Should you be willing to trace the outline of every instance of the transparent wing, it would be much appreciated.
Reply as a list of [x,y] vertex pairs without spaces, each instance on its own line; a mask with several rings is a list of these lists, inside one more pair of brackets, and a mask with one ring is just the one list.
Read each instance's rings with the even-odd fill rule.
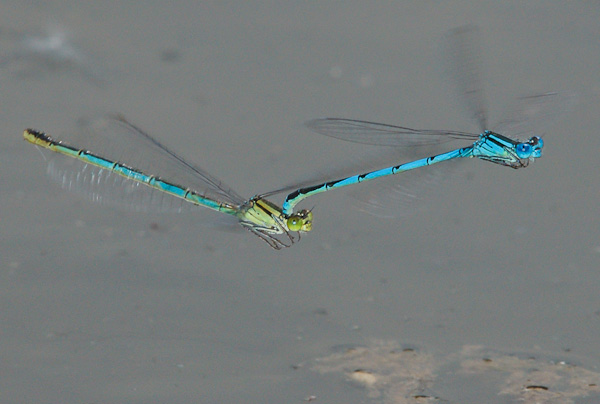
[[[108,160],[121,163],[169,182],[194,191],[210,199],[235,205],[243,204],[245,200],[215,177],[198,167],[186,161],[141,130],[120,117],[109,117],[94,121],[79,133],[75,139],[67,142],[71,146],[89,151]],[[48,168],[49,175],[64,188],[81,194],[98,203],[122,206],[132,210],[148,211],[178,210],[190,204],[138,182],[125,178],[106,169],[101,169],[89,164],[57,154],[52,159]]]
[[480,35],[479,29],[473,25],[467,25],[450,31],[445,38],[444,46],[448,63],[449,75],[455,80],[464,103],[473,119],[478,123],[479,128],[482,132],[488,129],[487,109],[483,92],[482,77]]
[[335,118],[323,118],[309,121],[305,123],[308,128],[315,132],[326,136],[357,143],[386,146],[405,147],[409,147],[440,144],[446,142],[458,139],[467,139],[472,140],[477,138],[478,134],[473,134],[455,131],[437,130],[422,130],[358,120]]
[[351,201],[355,208],[365,213],[382,218],[399,218],[411,215],[424,208],[427,194],[443,185],[451,176],[459,162],[445,162],[443,166],[433,166],[426,169],[418,169],[399,174],[399,178],[377,183],[366,183],[364,187],[350,191]]
[[115,207],[129,211],[158,213],[171,212],[179,212],[200,209],[198,206],[147,186],[141,183],[127,179],[109,170],[103,169],[63,155],[53,153],[47,167],[47,173],[51,180],[57,183],[64,189],[79,195],[92,202],[105,206]]
[[549,92],[547,93],[536,94],[518,98],[513,107],[503,120],[499,124],[494,126],[494,131],[511,136],[524,138],[530,135],[541,135],[546,128],[556,121],[560,114],[571,110],[577,103],[577,95],[572,92]]
[[[386,146],[406,147],[437,144],[456,139],[466,139],[473,140],[477,138],[479,134],[442,130],[423,130],[358,120],[334,118],[314,119],[306,123],[307,128],[323,135],[352,142]],[[476,26],[464,26],[449,32],[445,39],[444,47],[446,51],[451,76],[456,80],[462,97],[472,117],[477,121],[482,132],[488,128],[487,113],[482,88],[479,37],[479,32]]]

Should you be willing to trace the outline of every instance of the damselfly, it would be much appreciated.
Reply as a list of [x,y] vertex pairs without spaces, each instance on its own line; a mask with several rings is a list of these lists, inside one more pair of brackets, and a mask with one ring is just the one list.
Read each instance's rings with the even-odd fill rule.
[[[447,36],[448,46],[453,62],[453,70],[465,102],[481,131],[480,134],[446,130],[422,130],[358,120],[335,118],[315,119],[307,123],[308,128],[318,133],[347,141],[366,144],[401,147],[437,144],[454,140],[470,140],[472,145],[418,160],[343,178],[303,187],[295,190],[287,196],[282,206],[283,214],[291,214],[298,203],[309,196],[330,190],[431,165],[444,161],[461,158],[477,158],[516,169],[526,167],[531,161],[542,156],[543,140],[533,131],[540,128],[540,120],[548,122],[573,102],[574,96],[568,93],[545,93],[521,98],[511,118],[503,121],[494,132],[488,129],[487,111],[484,105],[479,66],[477,62],[478,53],[475,41],[476,27],[470,26],[455,29]],[[512,135],[524,135],[535,134],[524,141],[515,140],[507,136],[508,132]]]
[[[75,147],[54,139],[42,132],[31,129],[24,130],[24,139],[36,145],[72,157],[85,163],[74,172],[61,172],[59,180],[65,188],[79,191],[83,189],[97,201],[105,202],[103,192],[107,190],[111,193],[120,192],[122,198],[131,193],[143,194],[144,203],[163,203],[165,197],[171,200],[175,198],[186,203],[202,206],[236,217],[240,225],[265,241],[274,249],[288,247],[299,240],[301,233],[310,231],[312,227],[312,212],[306,209],[290,215],[284,214],[280,208],[264,198],[257,196],[246,200],[209,173],[188,162],[137,127],[120,117],[104,119],[100,128],[89,133],[90,141],[106,145],[110,144],[104,157],[87,150]],[[157,171],[135,168],[133,164],[125,162],[121,156],[129,150],[146,159],[148,167],[156,167]],[[132,152],[131,159],[136,160]]]

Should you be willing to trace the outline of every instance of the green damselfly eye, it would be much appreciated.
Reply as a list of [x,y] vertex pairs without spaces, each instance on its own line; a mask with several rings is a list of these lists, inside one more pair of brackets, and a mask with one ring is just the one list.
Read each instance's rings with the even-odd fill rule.
[[288,218],[286,222],[287,226],[290,231],[302,231],[307,232],[312,229],[312,221],[313,215],[311,211],[305,210],[300,211],[300,212],[293,214]]
[[291,215],[287,220],[287,225],[289,230],[292,231],[299,231],[302,227],[304,223],[303,219],[299,217],[296,215]]

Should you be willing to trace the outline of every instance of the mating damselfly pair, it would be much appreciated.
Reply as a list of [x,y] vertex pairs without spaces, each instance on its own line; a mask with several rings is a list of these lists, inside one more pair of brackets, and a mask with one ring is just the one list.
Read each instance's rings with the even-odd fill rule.
[[[464,27],[450,32],[447,40],[458,82],[467,105],[480,126],[480,134],[445,130],[421,130],[357,120],[334,118],[315,119],[306,124],[309,128],[320,134],[352,142],[400,147],[438,144],[454,140],[469,140],[470,145],[426,158],[339,179],[308,185],[296,186],[260,194],[248,199],[242,197],[206,171],[188,162],[137,127],[120,117],[110,117],[103,120],[99,128],[90,132],[87,139],[92,144],[101,145],[102,152],[94,150],[91,146],[69,145],[36,130],[28,129],[24,132],[25,139],[36,145],[79,160],[82,164],[74,170],[64,169],[55,170],[54,177],[67,189],[84,192],[97,201],[110,203],[112,199],[124,200],[135,208],[145,204],[172,205],[176,202],[203,206],[235,217],[241,225],[276,249],[290,246],[300,239],[301,234],[312,230],[313,211],[305,209],[295,211],[296,205],[305,198],[318,193],[459,158],[476,158],[517,169],[524,167],[542,154],[543,140],[534,132],[536,122],[549,121],[571,101],[572,95],[564,93],[545,93],[521,98],[511,119],[504,120],[494,132],[488,129],[486,109],[484,105],[478,65],[475,59],[477,52],[473,43],[477,30],[473,27]],[[267,199],[279,193],[289,193],[280,207]],[[521,141],[508,137],[512,135],[531,135],[527,140]]]

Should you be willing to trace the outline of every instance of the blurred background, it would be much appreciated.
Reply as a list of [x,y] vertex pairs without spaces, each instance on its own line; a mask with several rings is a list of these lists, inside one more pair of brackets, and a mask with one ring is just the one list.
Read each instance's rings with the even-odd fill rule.
[[[496,351],[563,359],[597,371],[600,348],[600,251],[598,204],[600,6],[597,2],[429,1],[399,2],[137,2],[5,1],[0,3],[0,321],[0,401],[37,403],[114,402],[141,403],[289,403],[314,400],[324,403],[394,402],[382,387],[378,395],[349,381],[344,372],[316,373],[312,364],[345,346],[371,346],[373,340],[397,341],[446,362],[467,345],[480,345]],[[386,151],[326,138],[304,128],[303,121],[324,116],[352,118],[420,128],[477,131],[450,84],[440,44],[447,30],[466,24],[480,26],[485,90],[492,122],[498,121],[516,96],[545,91],[572,91],[579,94],[579,105],[544,132],[544,156],[526,169],[514,170],[480,161],[465,161],[446,175],[440,164],[435,181],[401,217],[386,220],[360,211],[352,200],[361,187],[318,195],[300,206],[314,209],[314,229],[291,248],[276,252],[248,233],[223,231],[218,214],[205,210],[179,215],[133,213],[97,206],[64,191],[47,179],[45,159],[21,135],[24,128],[38,128],[57,138],[77,130],[78,122],[108,113],[123,113],[128,119],[248,197],[334,171]],[[512,402],[514,396],[498,396],[502,383],[472,383],[440,377],[431,394],[449,402]],[[384,183],[402,183],[402,178],[382,179]],[[284,195],[271,198],[280,205]]]

